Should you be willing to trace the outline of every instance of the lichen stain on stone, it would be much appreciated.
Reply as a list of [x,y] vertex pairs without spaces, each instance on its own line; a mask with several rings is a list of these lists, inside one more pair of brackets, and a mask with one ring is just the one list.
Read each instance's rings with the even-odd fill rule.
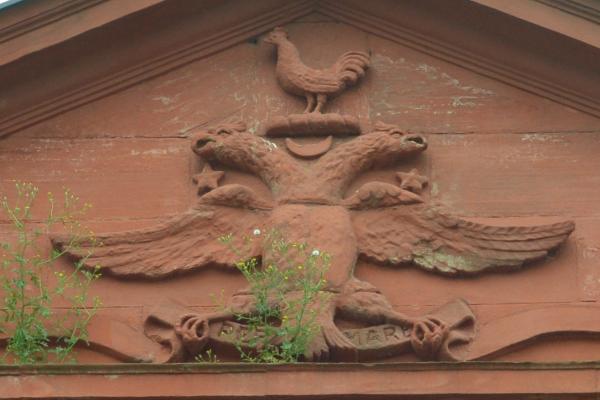
[[261,138],[261,139],[266,146],[267,147],[267,151],[271,152],[276,149],[277,149],[277,145],[275,143],[263,138]]
[[[586,274],[583,280],[583,290],[587,297],[592,298],[597,298],[600,294],[600,279],[595,273],[590,273]],[[595,264],[600,258],[600,247],[586,245],[584,241],[580,240],[578,243],[582,260],[585,260]]]
[[388,262],[393,265],[394,264],[396,264],[400,262],[400,259],[397,257],[392,257],[390,258],[389,258]]
[[249,124],[248,131],[249,132],[256,135],[259,130],[260,125],[260,121],[256,119],[252,119],[252,123]]
[[556,143],[566,144],[568,143],[562,135],[550,134],[544,134],[535,133],[531,134],[525,134],[521,136],[521,141],[535,143],[543,142]]
[[[449,95],[444,95],[447,99],[447,105],[450,109],[433,111],[433,115],[442,115],[449,116],[457,113],[456,109],[475,108],[481,106],[486,98],[496,94],[491,90],[466,84],[433,65],[408,61],[404,58],[393,58],[376,53],[372,58],[372,63],[381,75],[388,75],[397,81],[403,76],[409,76],[404,71],[409,71],[417,74],[415,78],[402,85],[402,90],[390,85],[374,90],[371,99],[373,108],[371,116],[376,117],[383,115],[400,115],[409,114],[414,111],[431,112],[433,105],[417,101],[409,104],[398,103],[394,98],[406,95],[411,96],[421,92],[421,88],[434,84],[440,87],[449,86],[458,90],[460,92]],[[418,78],[419,74],[422,78]]]
[[452,96],[451,99],[451,103],[452,107],[476,107],[481,104],[474,101],[480,97],[474,96]]
[[436,196],[439,194],[439,186],[437,182],[432,182],[431,187],[431,196],[435,197]]
[[245,95],[238,92],[234,92],[233,94],[233,98],[234,98],[236,102],[243,102],[245,106],[247,104],[247,100]]
[[153,97],[152,100],[159,101],[164,105],[169,105],[176,102],[177,101],[176,97],[178,96],[173,97],[165,96],[156,96],[158,97]]
[[134,156],[141,155],[145,155],[158,156],[170,154],[176,154],[180,153],[182,149],[177,147],[169,146],[171,147],[160,149],[153,149],[142,151],[140,151],[133,149],[130,151],[130,155]]
[[454,273],[459,270],[467,272],[474,272],[478,271],[476,263],[472,260],[464,256],[456,255],[452,255],[439,250],[424,249],[422,248],[415,252],[416,254],[414,261],[418,264],[428,269],[432,270],[436,269],[442,272],[449,273]]

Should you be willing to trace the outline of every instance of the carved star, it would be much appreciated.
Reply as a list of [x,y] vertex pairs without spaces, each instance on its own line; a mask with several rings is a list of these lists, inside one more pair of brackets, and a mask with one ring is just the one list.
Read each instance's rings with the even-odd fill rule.
[[204,167],[201,173],[197,174],[193,177],[193,181],[196,185],[198,194],[202,195],[218,187],[220,181],[224,175],[224,171],[214,171],[211,166],[207,163]]
[[403,172],[397,172],[396,177],[400,182],[400,188],[413,192],[418,194],[422,192],[423,188],[427,185],[428,181],[427,177],[423,176],[419,174],[417,169],[413,169],[407,173]]

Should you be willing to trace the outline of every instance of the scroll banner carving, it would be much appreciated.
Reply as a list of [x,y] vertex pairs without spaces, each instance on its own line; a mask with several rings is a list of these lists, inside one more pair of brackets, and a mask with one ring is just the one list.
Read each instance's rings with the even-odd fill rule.
[[[478,328],[478,338],[473,340],[475,329],[475,317],[464,301],[458,300],[449,303],[435,311],[430,315],[450,322],[450,332],[441,347],[438,359],[442,361],[464,361],[487,360],[514,351],[521,344],[525,344],[535,339],[569,333],[569,337],[588,337],[592,335],[600,336],[600,321],[597,317],[598,310],[594,307],[576,306],[547,307],[529,310],[493,320]],[[357,352],[354,359],[347,359],[343,361],[369,361],[390,358],[411,352],[410,331],[390,324],[341,330],[356,346]],[[162,357],[154,362],[175,362],[185,360],[189,358],[181,339],[174,331],[180,320],[173,316],[188,314],[192,311],[174,302],[165,304],[150,311],[146,317],[145,331],[147,336],[164,346]],[[242,337],[245,329],[243,325],[229,321],[210,324],[206,345],[224,350],[233,348],[233,343]],[[131,354],[132,358],[140,359],[139,355]]]
[[[395,173],[397,184],[373,180],[351,191],[352,183],[363,173],[388,167],[396,167],[403,161],[418,156],[429,146],[423,135],[404,133],[399,127],[378,122],[370,132],[363,132],[355,117],[321,112],[329,98],[358,83],[369,65],[369,54],[354,51],[342,54],[331,68],[318,70],[308,67],[301,61],[298,50],[280,27],[267,36],[266,42],[277,46],[276,76],[284,91],[307,98],[305,113],[278,117],[267,124],[265,135],[252,134],[240,120],[194,135],[191,149],[205,163],[201,172],[193,177],[200,197],[190,210],[154,228],[97,236],[102,245],[83,261],[88,266],[101,265],[104,273],[120,278],[165,279],[172,275],[208,267],[233,267],[240,257],[266,259],[279,266],[288,265],[260,235],[240,256],[216,240],[223,235],[242,237],[253,231],[276,231],[287,240],[329,252],[332,262],[325,274],[328,303],[316,320],[320,326],[304,357],[308,361],[349,361],[381,359],[412,351],[422,360],[452,360],[488,358],[526,340],[553,332],[600,332],[600,321],[594,317],[587,319],[574,317],[589,314],[589,309],[559,308],[528,311],[526,317],[539,322],[537,330],[526,328],[520,313],[479,328],[475,338],[475,317],[464,300],[454,300],[428,315],[410,316],[397,312],[377,288],[353,276],[358,259],[387,266],[411,266],[454,277],[521,268],[530,262],[544,260],[551,251],[558,248],[575,228],[572,221],[536,226],[491,226],[463,220],[429,202],[425,188],[428,180],[415,169]],[[225,312],[204,314],[168,304],[148,314],[143,332],[162,348],[162,354],[153,358],[157,362],[188,361],[209,346],[227,352],[244,336],[244,326],[236,323],[236,316],[253,314],[257,303],[248,291],[233,295]],[[215,165],[258,176],[271,192],[268,197],[241,183],[220,184],[226,172],[213,169]],[[85,244],[69,255],[80,260],[91,250]],[[361,328],[349,329],[336,326],[336,318],[353,322]],[[54,246],[62,249],[70,238],[58,235],[52,238]],[[285,138],[287,150],[266,138]],[[549,319],[554,309],[558,314]]]
[[[363,328],[342,330],[358,349],[357,361],[365,361],[381,359],[398,355],[412,351],[413,341],[418,338],[413,337],[413,332],[396,325],[387,324]],[[434,355],[435,359],[446,361],[456,361],[461,360],[460,355],[455,353],[455,347],[469,343],[474,336],[475,318],[472,312],[465,302],[461,300],[456,300],[427,315],[434,319],[444,321],[448,324],[448,332],[443,339],[436,354]]]
[[[414,339],[411,330],[392,324],[384,324],[364,328],[342,329],[342,333],[354,344],[356,350],[349,358],[347,353],[341,355],[344,361],[365,361],[386,358],[411,352]],[[180,335],[176,332],[181,321],[173,315],[191,315],[192,311],[174,303],[170,303],[153,309],[146,317],[145,330],[147,336],[162,344],[167,348],[171,350],[166,360],[160,361],[182,361],[190,358]],[[475,318],[467,304],[461,300],[456,300],[431,313],[430,317],[449,322],[448,331],[440,345],[436,359],[454,361],[462,359],[453,350],[455,346],[468,343],[474,335]],[[235,353],[235,344],[243,346],[247,330],[245,325],[231,321],[219,321],[202,326],[197,333],[204,341],[202,347],[207,346],[231,353]]]
[[[508,353],[537,339],[565,335],[571,338],[596,336],[600,338],[600,321],[597,307],[581,306],[553,306],[524,311],[493,320],[477,328],[478,337],[470,343],[446,341],[450,357],[441,357],[440,360],[460,360],[464,361],[489,360]],[[190,356],[186,351],[180,338],[175,331],[175,327],[179,322],[179,316],[189,314],[191,310],[173,301],[154,308],[147,314],[143,331],[124,322],[103,316],[96,316],[92,321],[89,332],[89,346],[93,350],[124,362],[179,362],[188,360]],[[358,351],[355,360],[344,361],[368,361],[389,358],[410,352],[409,332],[393,325],[380,325],[359,329],[344,329],[343,331],[357,347]],[[448,312],[457,317],[462,315],[463,321],[450,331],[469,336],[474,333],[473,316],[464,302],[450,302],[431,315],[452,320],[452,316],[442,314]],[[220,345],[222,349],[232,348],[231,326],[237,333],[244,328],[233,322],[211,323],[208,346]],[[0,335],[0,346],[5,346],[7,338]]]

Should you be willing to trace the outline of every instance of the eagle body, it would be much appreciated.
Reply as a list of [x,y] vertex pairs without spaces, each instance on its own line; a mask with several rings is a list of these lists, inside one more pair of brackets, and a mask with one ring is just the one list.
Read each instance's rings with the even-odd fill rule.
[[280,268],[294,268],[305,262],[302,258],[314,251],[329,254],[330,262],[324,276],[327,281],[327,286],[331,288],[340,288],[351,278],[357,258],[357,244],[350,213],[345,207],[314,204],[285,204],[274,209],[269,219],[268,228],[289,243],[307,243],[306,251],[298,253],[299,258],[292,263],[283,260],[280,253],[268,242],[263,242],[263,264],[268,264],[276,265]]

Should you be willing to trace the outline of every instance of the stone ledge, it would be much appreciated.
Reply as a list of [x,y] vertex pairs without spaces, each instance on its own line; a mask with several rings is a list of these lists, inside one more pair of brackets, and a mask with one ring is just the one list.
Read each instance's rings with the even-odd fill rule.
[[357,398],[416,398],[447,399],[451,395],[472,399],[537,398],[542,395],[544,399],[585,398],[600,398],[596,394],[600,389],[600,361],[588,362],[556,363],[467,362],[461,363],[418,363],[328,364],[312,363],[281,365],[264,365],[233,363],[211,364],[139,364],[0,366],[0,398],[58,399],[134,398],[252,398],[266,396],[293,398]]

